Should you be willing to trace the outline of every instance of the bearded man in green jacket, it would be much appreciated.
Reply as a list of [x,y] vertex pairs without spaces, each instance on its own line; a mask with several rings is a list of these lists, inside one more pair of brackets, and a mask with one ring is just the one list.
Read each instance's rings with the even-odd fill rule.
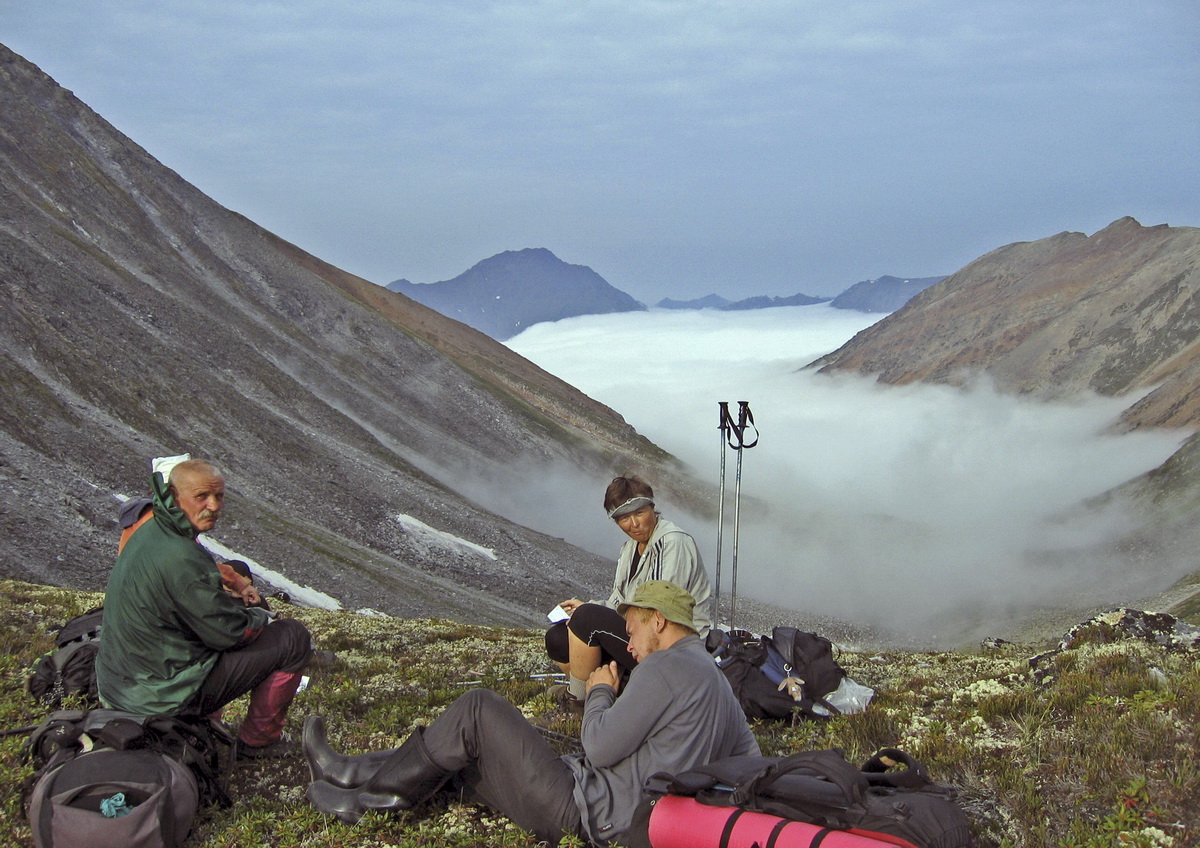
[[210,715],[247,691],[252,697],[238,737],[238,758],[284,757],[294,749],[283,733],[286,713],[313,652],[308,630],[295,619],[271,619],[269,612],[227,592],[213,558],[197,541],[197,535],[213,530],[223,509],[224,477],[211,463],[184,455],[154,460],[151,508],[123,544],[106,589],[103,631],[96,669],[100,701],[107,707],[139,715],[178,714]]

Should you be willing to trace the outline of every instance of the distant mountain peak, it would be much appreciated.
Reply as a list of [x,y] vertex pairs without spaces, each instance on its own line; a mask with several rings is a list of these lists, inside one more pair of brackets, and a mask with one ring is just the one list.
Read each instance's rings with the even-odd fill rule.
[[916,294],[942,281],[945,277],[941,276],[918,278],[903,278],[889,275],[885,275],[874,279],[858,282],[834,299],[831,305],[836,308],[849,309],[871,313],[888,313],[896,311],[907,303]]
[[582,315],[637,311],[645,311],[646,307],[627,294],[612,286],[590,267],[566,263],[547,248],[525,248],[501,252],[477,263],[455,278],[435,283],[416,284],[399,279],[386,287],[499,340],[510,338],[533,324]]
[[662,299],[655,305],[659,308],[677,310],[720,308],[728,304],[728,300],[714,293],[700,298],[684,301],[667,298]]

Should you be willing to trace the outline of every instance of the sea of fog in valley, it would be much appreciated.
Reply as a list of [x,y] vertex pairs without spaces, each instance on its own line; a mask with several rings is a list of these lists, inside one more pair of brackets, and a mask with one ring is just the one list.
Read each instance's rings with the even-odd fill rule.
[[[722,456],[717,402],[748,401],[761,437],[757,446],[742,453],[737,595],[901,632],[922,640],[1004,634],[1021,615],[1040,607],[1107,603],[1120,593],[1152,594],[1173,577],[1159,572],[1157,585],[1126,585],[1131,570],[1119,557],[1095,553],[1131,525],[1119,507],[1081,510],[1082,502],[1162,463],[1188,435],[1174,430],[1114,435],[1107,430],[1130,400],[1093,397],[1049,404],[999,394],[983,383],[967,389],[928,385],[886,386],[855,375],[824,376],[802,368],[881,318],[822,305],[739,312],[668,311],[580,317],[533,326],[507,343],[512,349],[619,412],[641,433],[689,464],[701,478],[718,484]],[[604,480],[544,480],[506,498],[506,515],[614,558],[623,537],[600,510]],[[722,547],[723,594],[730,595],[736,453],[726,451],[727,519]],[[716,550],[716,526],[661,503],[664,514],[695,535],[712,574]],[[546,487],[571,490],[569,497],[538,496]]]

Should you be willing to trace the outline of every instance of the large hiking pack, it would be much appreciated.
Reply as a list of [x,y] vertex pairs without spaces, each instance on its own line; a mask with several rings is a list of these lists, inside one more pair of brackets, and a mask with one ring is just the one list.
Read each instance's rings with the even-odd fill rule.
[[179,848],[187,837],[199,806],[199,790],[191,771],[173,759],[147,750],[95,749],[47,772],[35,785],[28,812],[35,848]]
[[748,719],[799,717],[823,718],[843,712],[828,699],[846,680],[846,672],[836,660],[832,643],[825,637],[790,626],[776,626],[770,636],[756,637],[744,630],[733,630],[727,633],[716,630],[710,632],[707,646],[730,683]]
[[114,710],[61,710],[50,714],[30,735],[23,749],[23,757],[34,765],[35,773],[26,786],[26,809],[36,848],[108,848],[174,848],[183,842],[201,805],[230,806],[220,771],[220,745],[231,749],[235,740],[223,726],[203,716],[139,716]]
[[51,709],[61,709],[65,697],[77,695],[85,706],[99,706],[95,667],[103,619],[103,607],[96,607],[69,620],[58,629],[55,636],[55,649],[38,660],[26,684],[27,691]]
[[648,811],[647,836],[650,848],[812,848],[866,848],[889,845],[911,848],[974,848],[965,814],[954,800],[954,790],[932,783],[923,765],[897,749],[883,749],[860,768],[848,763],[838,749],[802,752],[783,758],[737,757],[717,761],[678,775],[658,774],[648,780],[647,789],[653,799]]

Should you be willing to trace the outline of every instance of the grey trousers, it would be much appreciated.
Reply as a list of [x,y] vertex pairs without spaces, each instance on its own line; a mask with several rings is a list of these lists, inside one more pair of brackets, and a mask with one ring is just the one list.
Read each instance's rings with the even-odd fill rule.
[[555,846],[565,832],[585,837],[579,811],[574,801],[574,776],[550,745],[513,705],[496,693],[484,688],[465,692],[424,731],[424,742],[433,761],[446,771],[456,773],[455,783],[465,799],[481,803],[503,814],[520,826]]

